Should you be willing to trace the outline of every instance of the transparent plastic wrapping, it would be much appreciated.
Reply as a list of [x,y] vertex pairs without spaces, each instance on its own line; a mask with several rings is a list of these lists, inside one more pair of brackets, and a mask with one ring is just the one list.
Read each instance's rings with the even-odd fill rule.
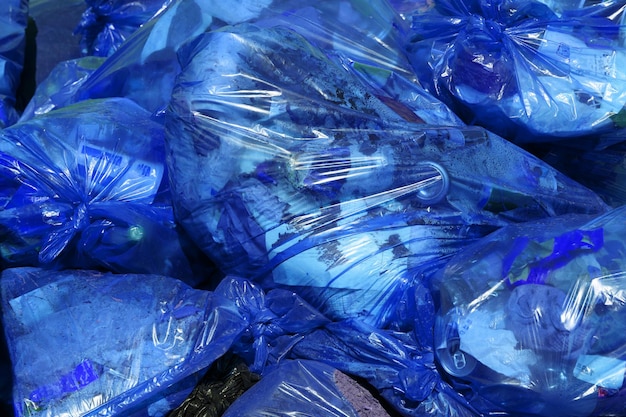
[[597,217],[577,215],[505,227],[465,249],[450,261],[436,279],[436,287],[441,296],[435,331],[435,344],[438,362],[460,391],[484,414],[504,412],[514,415],[586,417],[623,415],[624,409],[624,390],[626,339],[624,328],[626,309],[624,271],[625,259],[626,206]]
[[47,271],[35,268],[14,268],[3,271],[0,281],[4,329],[13,365],[14,381],[13,397],[16,417],[37,415],[50,417],[63,416],[164,415],[163,410],[171,410],[181,403],[164,406],[170,396],[182,389],[188,393],[202,376],[201,372],[227,351],[246,325],[233,301],[208,291],[195,290],[175,279],[154,275],[119,275],[90,271]]
[[407,53],[423,86],[450,106],[466,122],[483,126],[504,137],[519,143],[555,141],[624,129],[619,119],[623,118],[626,99],[626,47],[624,43],[622,17],[626,9],[623,1],[606,1],[559,15],[547,5],[533,0],[516,1],[456,0],[434,0],[426,6],[416,1],[416,10],[407,18],[411,27],[406,43]]
[[80,21],[74,31],[75,35],[81,36],[80,44],[82,54],[92,56],[107,57],[117,50],[125,40],[141,26],[164,11],[174,0],[143,0],[139,2],[135,0],[85,0],[87,7],[83,13]]
[[126,98],[87,101],[51,112],[5,129],[0,134],[0,242],[2,266],[46,266],[93,268],[104,268],[118,272],[164,274],[187,280],[199,278],[192,275],[192,253],[198,252],[179,229],[174,220],[167,176],[162,126],[151,120],[148,112]]
[[367,316],[378,324],[387,323],[406,289],[467,243],[505,224],[571,212],[602,212],[607,208],[600,198],[519,148],[481,128],[408,123],[404,115],[407,108],[379,98],[353,73],[330,59],[299,34],[287,28],[241,25],[205,34],[181,52],[182,71],[175,87],[165,127],[176,216],[198,245],[226,272],[256,279],[271,287],[278,285],[292,288],[331,318]]
[[378,400],[370,392],[348,376],[328,365],[318,362],[302,360],[287,361],[266,373],[260,381],[248,390],[231,405],[222,416],[227,417],[250,417],[314,416],[343,417],[386,417],[390,416]]
[[17,122],[19,115],[16,105],[16,97],[24,65],[26,40],[26,30],[28,15],[28,0],[3,0],[0,4],[0,129],[9,126]]

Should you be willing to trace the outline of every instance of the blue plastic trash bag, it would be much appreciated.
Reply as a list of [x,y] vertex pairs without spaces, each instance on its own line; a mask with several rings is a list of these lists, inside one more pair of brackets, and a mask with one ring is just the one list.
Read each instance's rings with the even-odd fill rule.
[[[521,144],[562,140],[613,131],[624,128],[615,121],[623,113],[626,102],[626,51],[620,23],[593,11],[605,5],[584,8],[589,12],[559,16],[545,4],[532,0],[513,1],[453,0],[433,0],[427,10],[419,9],[410,16],[411,30],[406,42],[407,52],[422,84],[433,94],[450,106],[467,123],[481,125],[502,136]],[[620,14],[626,6],[620,1],[610,3]]]
[[[229,349],[245,325],[234,302],[208,291],[196,290],[175,279],[156,275],[120,275],[90,271],[50,271],[26,267],[4,270],[0,280],[4,328],[13,364],[14,386],[13,396],[16,416],[130,416],[143,410],[142,415],[162,416],[163,402],[182,385],[188,384],[187,393],[194,387],[189,381],[198,382],[202,372]],[[171,404],[169,410],[179,405]]]
[[545,217],[568,212],[603,212],[606,206],[599,197],[508,142],[478,127],[448,127],[411,123],[384,100],[379,100],[352,72],[335,63],[298,34],[286,28],[260,28],[244,24],[201,36],[180,54],[183,68],[174,91],[165,127],[176,216],[195,241],[224,271],[262,282],[265,287],[283,286],[294,290],[332,319],[364,315],[380,324],[388,322],[402,295],[412,284],[467,243],[507,223]]
[[54,266],[58,267],[103,268],[117,272],[163,274],[186,280],[201,278],[193,273],[197,251],[175,222],[166,170],[162,126],[151,120],[148,112],[127,99],[108,99],[87,101],[51,112],[5,129],[0,134],[0,262],[1,266]]
[[16,123],[19,115],[15,107],[17,90],[20,83],[25,56],[26,30],[28,15],[28,0],[3,0],[0,6],[0,129]]
[[[275,360],[274,364],[282,364],[291,359],[303,359],[322,363],[365,382],[372,387],[390,408],[400,415],[409,417],[474,417],[479,415],[471,405],[446,382],[442,379],[435,365],[432,349],[421,347],[414,333],[383,330],[369,325],[358,319],[349,320],[331,323],[321,328],[302,334],[299,338],[287,337],[282,340],[278,339],[273,345],[272,356]],[[265,375],[269,375],[273,367],[268,367]],[[429,340],[425,341],[427,345],[432,342],[432,332]]]
[[109,56],[118,49],[125,40],[141,26],[165,10],[174,0],[144,0],[140,2],[133,0],[85,0],[87,7],[83,13],[80,21],[74,31],[75,35],[81,36],[80,44],[82,54],[87,55],[105,57]]
[[331,321],[293,292],[281,289],[273,289],[266,293],[259,285],[235,276],[226,276],[215,291],[218,296],[235,301],[242,317],[246,324],[245,330],[233,345],[232,350],[239,357],[246,362],[252,372],[261,373],[270,359],[271,347],[277,339],[298,339],[304,334],[314,329],[323,327]]
[[596,218],[578,215],[506,227],[462,251],[447,264],[435,282],[441,296],[435,331],[437,361],[463,394],[484,414],[503,412],[517,415],[585,417],[623,414],[625,401],[626,343],[626,309],[624,300],[626,252],[626,205]]
[[296,360],[285,362],[266,373],[260,381],[249,389],[230,406],[222,416],[226,417],[255,416],[271,417],[294,416],[363,417],[389,417],[390,415],[383,406],[367,389],[345,374],[321,362]]

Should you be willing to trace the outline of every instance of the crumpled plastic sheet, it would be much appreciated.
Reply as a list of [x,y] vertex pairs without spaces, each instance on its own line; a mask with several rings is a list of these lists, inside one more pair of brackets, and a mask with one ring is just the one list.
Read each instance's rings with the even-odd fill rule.
[[390,322],[399,300],[408,287],[469,242],[505,224],[571,212],[604,212],[607,208],[599,197],[515,146],[479,127],[443,126],[409,122],[391,101],[380,99],[350,71],[330,59],[306,39],[288,28],[239,25],[202,35],[180,53],[183,70],[177,79],[166,121],[166,137],[176,217],[192,237],[225,273],[234,273],[272,287],[277,285],[293,289],[332,319],[365,315],[380,325]]
[[197,273],[195,262],[206,258],[194,246],[175,222],[169,191],[162,126],[151,120],[148,112],[129,100],[115,98],[82,102],[9,127],[0,132],[0,241],[2,266],[46,266],[84,268],[105,268],[116,272],[157,273],[183,279],[202,279]]
[[411,27],[406,43],[406,49],[421,82],[429,91],[447,104],[468,123],[481,125],[502,136],[522,144],[583,138],[605,132],[620,131],[623,141],[625,137],[623,119],[626,100],[626,47],[624,43],[622,26],[626,8],[625,2],[609,0],[585,7],[554,11],[548,5],[532,0],[513,2],[505,0],[490,1],[476,0],[434,0],[426,5],[417,1],[415,11],[406,18]]
[[28,0],[3,0],[0,5],[0,129],[9,126],[17,122],[19,115],[16,107],[16,95],[24,65],[26,38],[25,32],[27,24],[28,12]]
[[[16,416],[75,416],[140,415],[161,416],[179,404],[202,376],[202,372],[229,349],[246,324],[239,313],[235,301],[208,291],[196,290],[175,279],[156,275],[115,274],[92,271],[49,271],[36,268],[25,267],[4,270],[0,280],[4,329],[10,351],[14,375],[14,404]],[[225,280],[223,285],[237,285]]]
[[458,390],[482,413],[506,413],[516,415],[586,417],[624,414],[626,363],[624,359],[626,340],[624,331],[625,315],[625,248],[626,205],[599,216],[575,215],[505,227],[464,250],[451,260],[437,277],[435,288],[441,294],[434,335],[437,359]]
[[[416,333],[385,330],[372,326],[357,318],[331,323],[325,326],[302,334],[298,338],[291,337],[277,338],[272,346],[270,363],[281,365],[291,359],[309,360],[322,363],[353,377],[362,379],[377,390],[385,404],[389,405],[394,412],[406,417],[474,417],[479,415],[466,399],[454,391],[450,385],[442,379],[435,366],[433,350],[427,346],[432,340],[432,336],[427,340],[416,340]],[[270,365],[267,370],[268,375],[274,367]]]
[[139,27],[107,58],[106,62],[85,80],[81,82],[80,88],[65,92],[52,101],[53,108],[57,108],[88,99],[115,97],[129,98],[152,113],[162,112],[169,101],[174,78],[180,69],[176,57],[176,51],[186,42],[207,30],[230,23],[256,18],[266,1],[248,0],[231,3],[225,8],[223,2],[187,0],[175,0],[162,12]]
[[81,36],[80,47],[83,55],[105,57],[109,56],[119,48],[124,41],[142,25],[162,12],[171,4],[174,0],[143,0],[139,2],[135,0],[85,0],[87,7],[83,13],[80,21],[72,34]]

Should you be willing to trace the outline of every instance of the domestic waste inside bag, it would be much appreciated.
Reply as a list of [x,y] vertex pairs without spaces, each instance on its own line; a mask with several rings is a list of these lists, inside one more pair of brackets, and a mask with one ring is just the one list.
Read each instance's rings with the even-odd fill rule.
[[105,268],[116,272],[157,273],[187,280],[194,279],[195,262],[204,258],[175,223],[167,179],[162,126],[151,120],[148,112],[126,99],[106,99],[82,102],[9,127],[0,132],[0,170],[2,211],[0,211],[1,261],[2,266],[46,266],[84,268]]
[[426,7],[420,2],[416,2],[416,10],[406,18],[411,27],[406,43],[407,52],[423,85],[447,104],[468,123],[478,124],[519,143],[563,140],[623,129],[622,119],[626,100],[626,51],[621,20],[626,8],[624,2],[610,0],[579,9],[565,10],[559,15],[547,5],[533,0],[514,1],[502,0],[495,1],[469,0],[465,1],[435,0]]
[[77,83],[55,88],[56,95],[47,99],[45,108],[37,108],[40,113],[90,98],[125,97],[132,99],[150,111],[159,114],[167,105],[176,74],[181,70],[175,54],[185,42],[190,41],[202,32],[233,24],[256,21],[265,26],[285,25],[297,29],[303,36],[340,56],[364,82],[370,83],[376,94],[383,95],[399,109],[405,106],[404,115],[413,119],[423,117],[428,123],[462,124],[458,117],[417,83],[410,64],[404,55],[396,31],[401,23],[385,0],[370,2],[347,0],[323,3],[312,1],[283,0],[270,2],[239,2],[227,8],[213,2],[198,2],[189,0],[172,2],[168,8],[136,30],[94,73]]
[[206,373],[202,379],[180,406],[168,413],[166,417],[215,417],[222,416],[230,406],[236,400],[259,381],[260,376],[250,371],[244,362],[236,356],[227,354],[216,361]]
[[477,127],[445,127],[409,122],[376,96],[352,73],[329,59],[303,37],[288,28],[240,25],[201,35],[180,54],[183,67],[174,89],[165,128],[176,218],[223,271],[255,279],[271,287],[277,285],[291,287],[333,319],[365,314],[378,324],[388,323],[399,298],[410,284],[467,243],[503,225],[570,212],[602,212],[607,208],[600,198],[507,141]]
[[502,411],[516,415],[551,416],[589,416],[620,415],[624,410],[624,377],[626,369],[624,359],[624,282],[626,206],[594,218],[578,215],[506,227],[466,249],[446,265],[435,281],[441,297],[435,332],[437,358],[445,372],[465,390],[465,394],[482,413]]
[[175,279],[156,275],[120,275],[90,271],[48,271],[36,268],[25,267],[4,270],[1,277],[3,322],[14,371],[14,387],[15,411],[17,416],[37,415],[48,416],[71,415],[129,415],[167,398],[164,394],[191,379],[196,383],[200,378],[200,373],[228,350],[245,326],[234,301],[208,291],[196,290]]
[[24,65],[26,42],[26,31],[28,16],[28,0],[4,0],[0,5],[0,129],[11,125],[18,121],[19,114],[16,108],[16,97]]

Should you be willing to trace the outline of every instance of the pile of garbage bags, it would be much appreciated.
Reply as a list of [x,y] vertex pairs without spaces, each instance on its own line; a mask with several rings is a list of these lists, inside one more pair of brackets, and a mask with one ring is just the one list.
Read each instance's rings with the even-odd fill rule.
[[[144,0],[11,1],[0,13],[0,133],[0,412],[15,416],[280,416],[295,415],[371,417],[594,416],[626,415],[626,249],[625,122],[626,86],[626,2],[615,0],[584,2],[536,0],[339,0],[331,2],[283,0]],[[51,32],[64,38],[57,54]],[[49,18],[60,13],[69,17],[61,22]]]

